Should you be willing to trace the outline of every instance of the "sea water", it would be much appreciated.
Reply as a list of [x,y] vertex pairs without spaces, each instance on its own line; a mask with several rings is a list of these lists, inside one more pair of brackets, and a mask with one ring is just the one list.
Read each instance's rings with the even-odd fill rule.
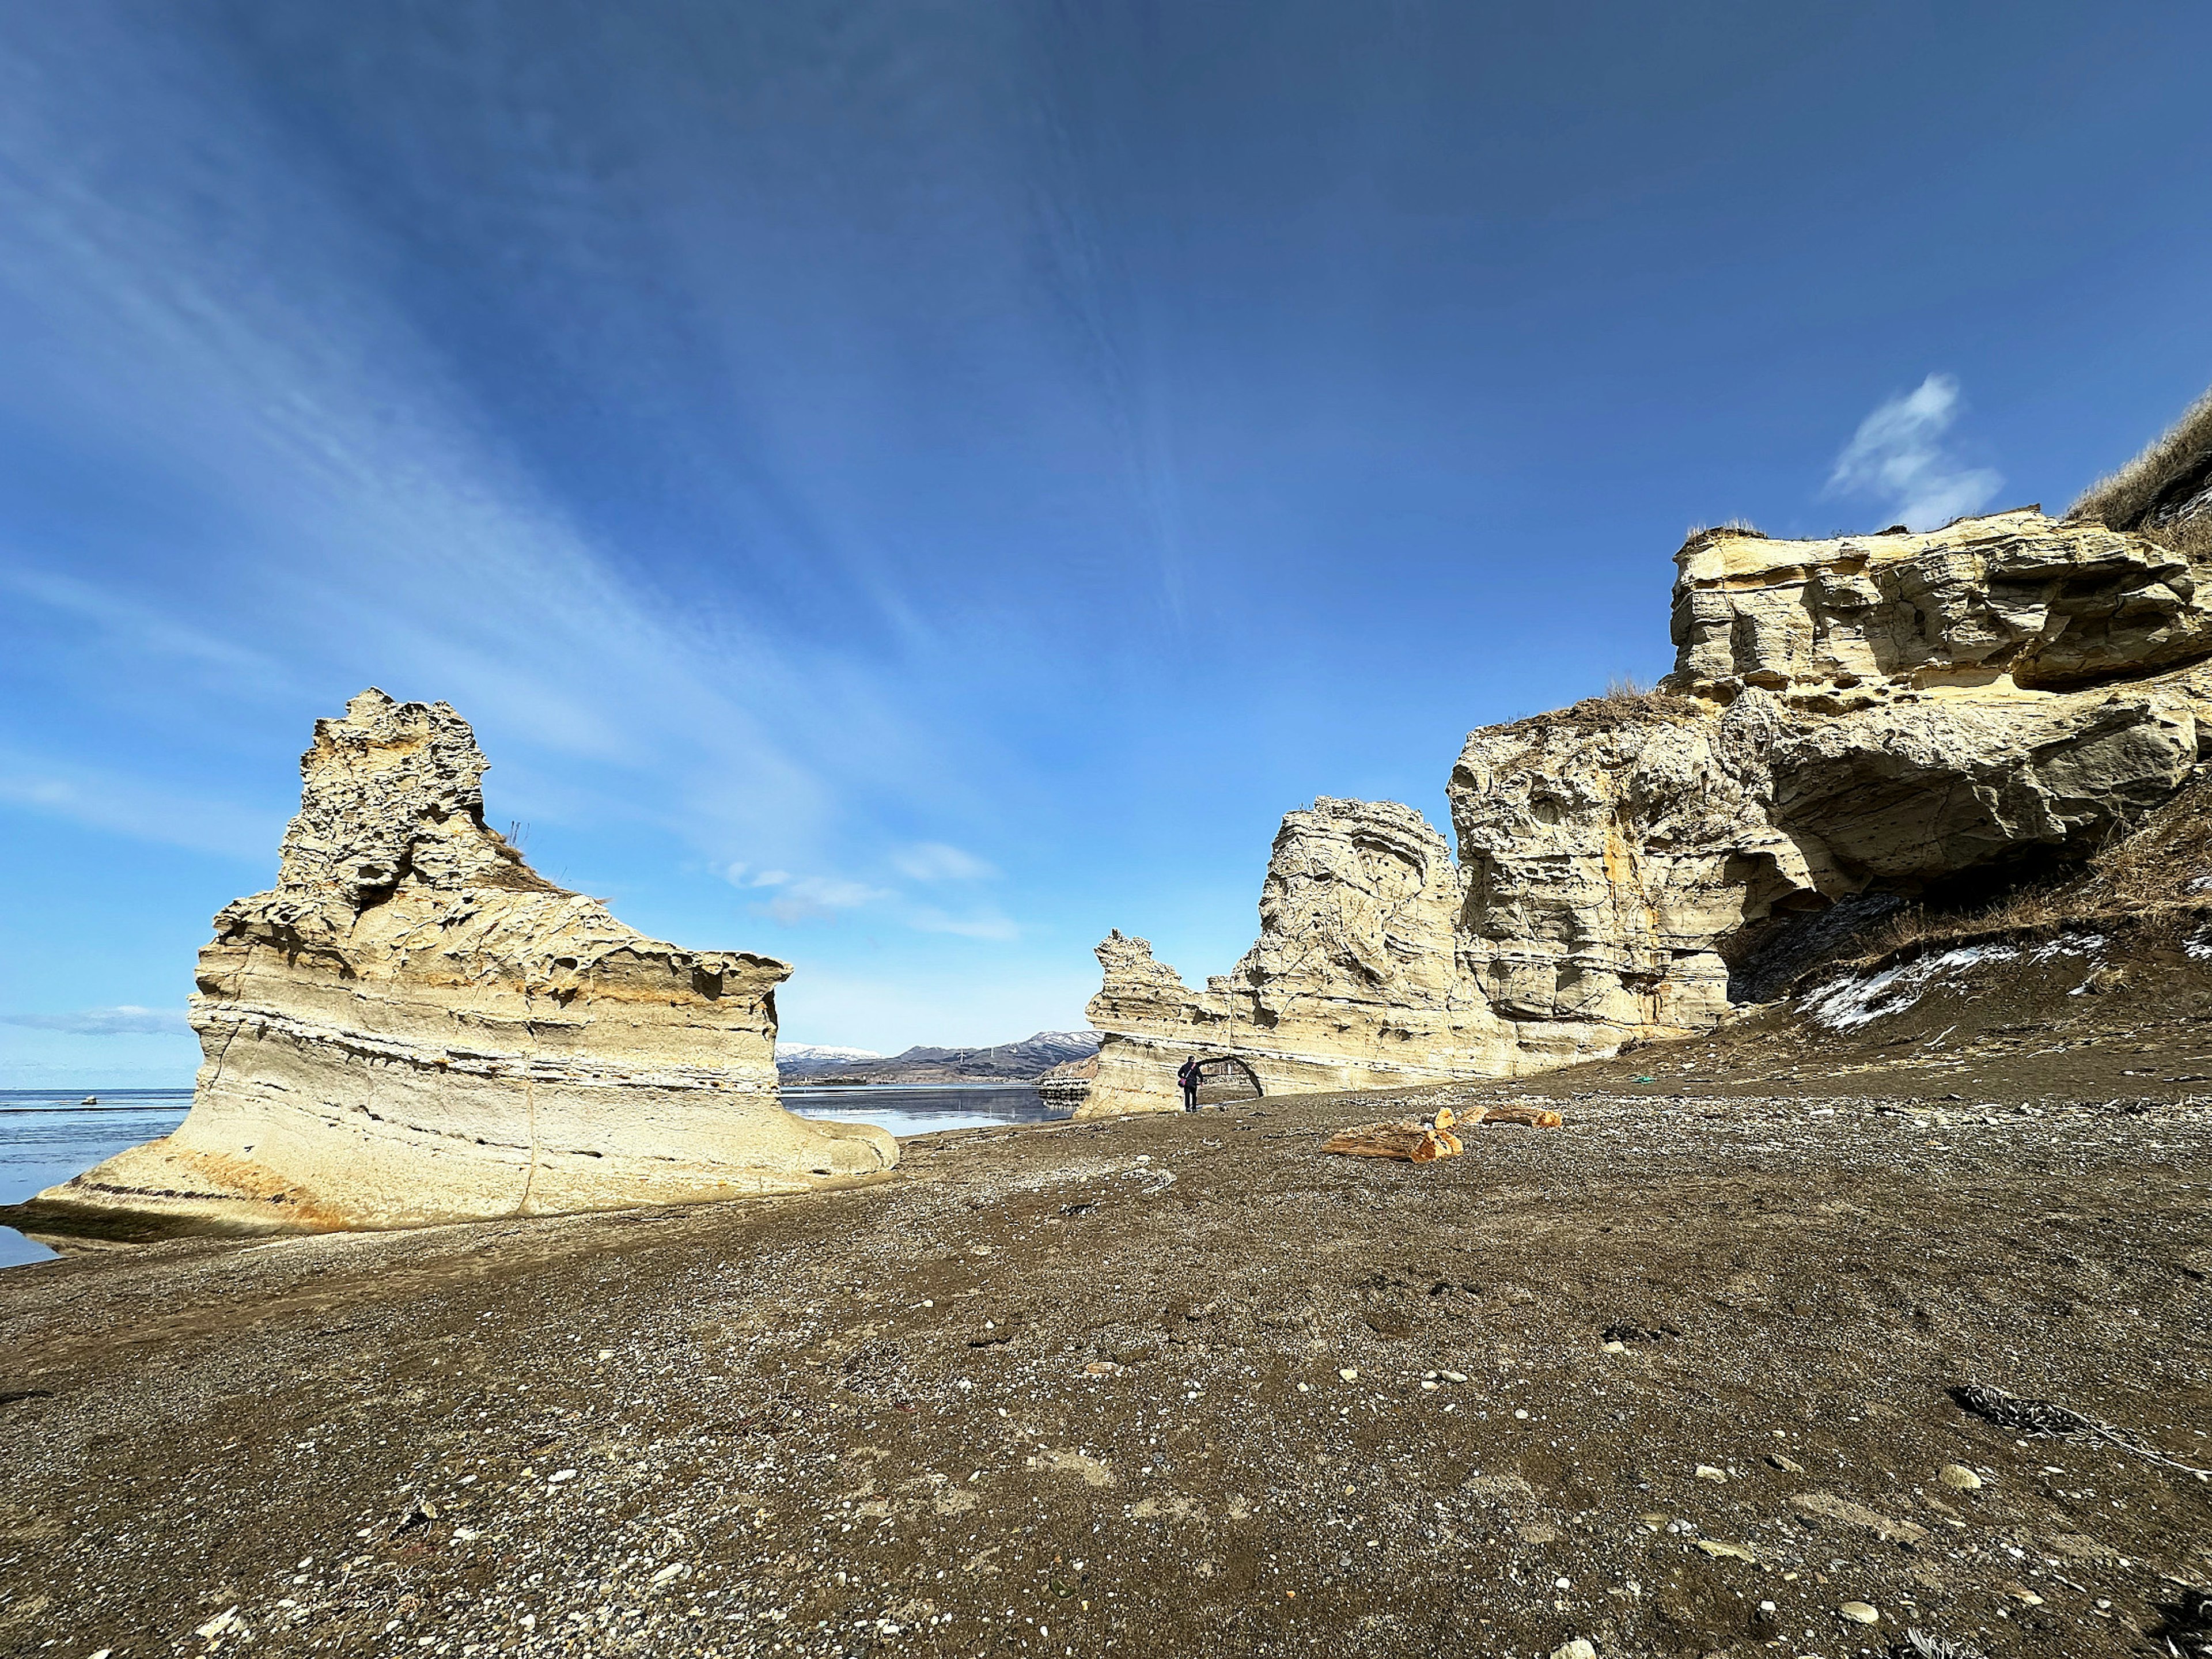
[[[179,1125],[191,1104],[190,1089],[149,1090],[0,1090],[0,1203],[18,1203],[131,1146],[165,1136]],[[786,1106],[803,1116],[836,1121],[873,1123],[902,1138],[948,1129],[1051,1121],[1066,1115],[1066,1109],[1051,1107],[1028,1085],[917,1086],[798,1086],[784,1091]],[[49,1260],[55,1253],[10,1228],[0,1227],[0,1268]],[[97,1104],[82,1103],[88,1093]]]

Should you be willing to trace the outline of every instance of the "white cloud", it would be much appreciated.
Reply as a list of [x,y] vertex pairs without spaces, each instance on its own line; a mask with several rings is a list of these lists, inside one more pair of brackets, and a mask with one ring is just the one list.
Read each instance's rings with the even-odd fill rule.
[[129,1005],[55,1014],[21,1013],[0,1015],[0,1024],[76,1035],[106,1036],[121,1035],[190,1035],[190,1028],[183,1010],[154,1009]]
[[[891,892],[854,881],[832,877],[787,878],[767,908],[771,917],[787,927],[810,920],[832,918],[841,911],[858,909],[895,896]],[[781,877],[783,872],[769,872]]]
[[9,588],[53,611],[91,624],[102,636],[105,647],[136,653],[155,653],[266,680],[283,678],[276,659],[159,614],[128,598],[66,575],[25,566],[0,568],[0,587]]
[[736,863],[729,866],[723,872],[726,879],[733,885],[742,889],[778,887],[788,883],[793,879],[789,872],[780,869],[772,869],[752,873],[745,864]]
[[[100,184],[106,100],[67,95],[73,72],[19,76],[0,109],[0,300],[35,346],[0,386],[0,411],[98,443],[111,471],[191,479],[196,496],[220,505],[219,534],[193,528],[173,560],[139,547],[74,556],[72,570],[32,567],[23,550],[1,550],[8,590],[70,626],[84,655],[160,657],[162,692],[216,724],[234,718],[241,691],[301,719],[306,688],[382,684],[398,696],[445,698],[523,762],[540,745],[573,777],[583,763],[603,768],[601,811],[657,819],[712,858],[750,847],[783,864],[832,857],[840,801],[854,783],[933,795],[945,772],[915,710],[866,663],[815,647],[736,589],[674,597],[647,579],[610,533],[579,517],[573,491],[548,475],[530,430],[462,373],[405,300],[378,285],[389,253],[314,163],[254,119],[252,99],[161,71],[159,54],[134,32],[104,21],[54,52],[84,52],[134,117],[127,191]],[[898,596],[868,586],[866,550],[789,491],[793,537],[893,611]],[[101,827],[174,841],[143,814],[112,813]],[[161,135],[188,131],[205,143],[163,143]],[[227,114],[211,131],[204,110],[217,99]],[[282,640],[276,658],[241,642]]]
[[2004,483],[2002,475],[1991,469],[1966,467],[1942,442],[1957,417],[1960,404],[1959,383],[1950,375],[1929,374],[1917,388],[1885,401],[1867,416],[1836,461],[1825,493],[1867,496],[1891,503],[1889,514],[1915,530],[1930,529],[1985,507]]
[[902,873],[917,881],[975,880],[995,877],[999,872],[993,865],[957,848],[940,842],[921,842],[894,852],[890,861]]
[[0,752],[0,804],[70,821],[89,828],[203,852],[272,860],[283,820],[226,802],[180,794],[124,775]]
[[907,917],[908,925],[920,932],[944,933],[982,939],[1009,940],[1018,938],[1021,929],[1013,921],[994,911],[969,917],[955,916],[932,907],[923,906],[914,908]]

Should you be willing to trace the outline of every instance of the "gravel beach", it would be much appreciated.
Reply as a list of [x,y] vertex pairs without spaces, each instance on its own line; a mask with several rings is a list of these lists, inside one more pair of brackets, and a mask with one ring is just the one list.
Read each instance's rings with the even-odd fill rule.
[[[2173,1464],[2212,1468],[2212,1103],[2182,1084],[2137,1086],[2125,1098],[2026,1100],[2001,1055],[1938,1103],[1885,1091],[1886,1076],[1742,1075],[1717,1040],[1514,1085],[1264,1101],[1240,1110],[926,1136],[884,1185],[823,1197],[226,1245],[198,1240],[79,1256],[0,1274],[0,1409],[8,1466],[0,1651],[73,1656],[210,1652],[505,1654],[1551,1654],[1579,1638],[1602,1655],[1869,1654],[1917,1628],[1990,1656],[2187,1652],[2195,1588],[2212,1579],[2212,1485]],[[1464,1157],[1427,1166],[1321,1156],[1327,1130],[1437,1102],[1544,1097],[1566,1110],[1564,1129],[1474,1129]],[[1948,1390],[1972,1382],[2055,1401],[2141,1439],[2031,1437],[1966,1411]]]

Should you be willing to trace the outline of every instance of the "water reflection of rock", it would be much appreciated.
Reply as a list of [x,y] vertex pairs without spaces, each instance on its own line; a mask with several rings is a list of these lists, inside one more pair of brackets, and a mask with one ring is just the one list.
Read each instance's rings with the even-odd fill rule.
[[1036,1086],[1040,1096],[1051,1103],[1072,1109],[1079,1107],[1087,1097],[1099,1071],[1099,1056],[1095,1053],[1079,1060],[1067,1061],[1054,1066],[1038,1079]]

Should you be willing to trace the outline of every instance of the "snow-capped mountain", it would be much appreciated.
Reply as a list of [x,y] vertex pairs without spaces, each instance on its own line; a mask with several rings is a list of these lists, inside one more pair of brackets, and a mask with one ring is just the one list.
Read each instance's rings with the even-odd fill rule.
[[779,1074],[787,1081],[802,1082],[816,1079],[889,1083],[937,1083],[1031,1080],[1058,1064],[1097,1053],[1098,1036],[1094,1030],[1041,1032],[1018,1041],[984,1048],[955,1048],[918,1046],[887,1058],[858,1050],[797,1045],[780,1046],[777,1057]]

